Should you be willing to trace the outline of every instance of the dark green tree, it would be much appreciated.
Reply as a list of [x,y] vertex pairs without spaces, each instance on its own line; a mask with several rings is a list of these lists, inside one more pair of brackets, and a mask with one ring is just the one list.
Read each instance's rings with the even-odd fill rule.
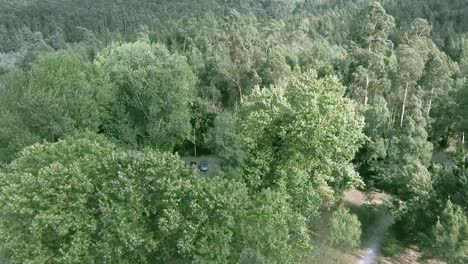
[[105,107],[112,97],[108,85],[102,81],[102,75],[93,65],[78,55],[66,54],[58,57],[48,57],[42,60],[29,71],[19,71],[11,73],[6,77],[5,90],[0,92],[0,110],[2,114],[0,118],[0,145],[2,160],[11,160],[13,154],[29,144],[43,140],[54,142],[60,138],[80,130],[98,131],[105,113]]
[[194,88],[196,79],[187,63],[186,58],[176,54],[171,54],[162,44],[154,45],[141,41],[133,43],[118,45],[113,45],[105,49],[99,56],[97,60],[97,65],[104,72],[116,96],[114,104],[110,110],[111,114],[104,127],[106,133],[126,144],[133,146],[151,146],[171,151],[177,143],[190,139],[191,132],[189,104],[194,95]]
[[466,213],[459,207],[452,204],[449,199],[445,207],[436,224],[433,231],[434,240],[434,248],[436,252],[436,255],[442,256],[449,264],[460,264],[468,261],[468,222]]
[[238,102],[242,103],[245,95],[250,93],[254,86],[261,82],[254,65],[260,53],[260,34],[258,31],[258,22],[255,16],[251,15],[241,15],[238,11],[232,10],[223,23],[222,28],[224,32],[222,37],[222,41],[218,40],[215,47],[215,52],[212,58],[215,70],[234,88],[236,92],[230,92],[231,96],[237,95]]
[[361,224],[358,219],[356,215],[351,214],[346,208],[341,205],[333,213],[330,222],[328,241],[329,245],[343,252],[352,252],[360,246]]
[[207,138],[207,142],[210,147],[210,149],[225,161],[233,165],[239,164],[243,163],[246,156],[245,150],[242,141],[238,125],[239,124],[236,116],[227,112],[225,112],[217,115],[214,121],[214,126],[209,130]]
[[387,14],[384,8],[377,2],[371,2],[368,6],[363,9],[359,15],[362,19],[356,20],[354,31],[352,35],[353,43],[349,51],[350,55],[349,59],[350,63],[348,75],[348,84],[351,96],[355,100],[365,107],[370,104],[371,105],[389,89],[388,75],[391,68],[391,59],[393,44],[389,39],[389,35],[394,30],[395,26],[394,18]]

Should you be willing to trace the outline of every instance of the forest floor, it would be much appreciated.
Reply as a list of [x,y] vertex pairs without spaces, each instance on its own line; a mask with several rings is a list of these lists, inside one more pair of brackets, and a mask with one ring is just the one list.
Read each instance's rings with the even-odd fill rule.
[[432,157],[432,161],[439,164],[447,170],[451,171],[453,168],[453,164],[451,156],[452,153],[446,150],[436,150],[438,151],[434,151]]
[[203,174],[208,176],[212,176],[221,168],[220,165],[220,160],[218,156],[214,155],[201,155],[196,157],[192,156],[189,156],[181,157],[182,160],[188,164],[190,161],[194,161],[197,163],[197,167],[199,165],[201,161],[207,161],[208,163],[209,170],[206,172],[200,172]]

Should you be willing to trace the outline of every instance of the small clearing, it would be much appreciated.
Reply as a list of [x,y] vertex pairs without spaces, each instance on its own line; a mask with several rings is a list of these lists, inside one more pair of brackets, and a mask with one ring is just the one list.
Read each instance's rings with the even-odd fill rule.
[[216,172],[220,170],[221,168],[220,163],[221,161],[219,157],[215,155],[201,155],[196,157],[192,156],[189,156],[181,157],[182,160],[188,164],[190,161],[194,161],[197,163],[197,167],[199,165],[201,161],[206,161],[208,162],[209,170],[206,172],[199,172],[208,176],[214,176]]

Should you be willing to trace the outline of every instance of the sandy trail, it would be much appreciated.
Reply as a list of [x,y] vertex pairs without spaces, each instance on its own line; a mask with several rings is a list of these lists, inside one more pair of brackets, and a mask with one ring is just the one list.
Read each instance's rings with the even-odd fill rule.
[[374,230],[372,235],[367,243],[363,254],[358,263],[361,264],[378,264],[380,250],[384,237],[386,231],[394,222],[393,218],[389,215],[382,215],[377,222]]

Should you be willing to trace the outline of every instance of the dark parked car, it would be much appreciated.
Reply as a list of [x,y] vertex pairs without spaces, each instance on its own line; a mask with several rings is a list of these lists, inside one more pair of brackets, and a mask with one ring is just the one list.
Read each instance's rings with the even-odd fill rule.
[[199,165],[199,168],[201,172],[207,172],[209,169],[208,162],[206,161],[201,161]]

